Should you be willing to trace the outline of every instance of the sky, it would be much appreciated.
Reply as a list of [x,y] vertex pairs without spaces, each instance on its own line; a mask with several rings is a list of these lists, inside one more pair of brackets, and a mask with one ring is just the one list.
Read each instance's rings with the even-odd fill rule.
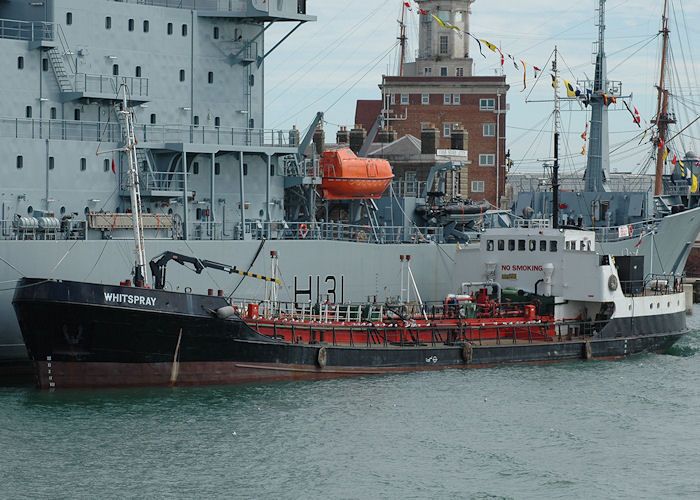
[[[397,75],[398,46],[398,24],[403,0],[307,0],[307,13],[317,16],[317,22],[304,24],[267,58],[265,69],[266,128],[287,129],[294,125],[305,131],[318,110],[323,111],[327,140],[332,140],[339,125],[353,126],[356,99],[380,99],[378,86],[383,74]],[[476,0],[471,7],[470,28],[474,35],[500,46],[501,51],[545,70],[556,45],[558,50],[561,77],[573,82],[593,77],[592,42],[597,39],[598,29],[595,25],[597,0],[578,2],[554,2],[550,0]],[[622,81],[623,95],[632,95],[627,101],[638,110],[643,120],[650,121],[655,115],[661,46],[659,33],[664,0],[606,0],[606,47],[609,80]],[[542,172],[542,164],[552,156],[553,140],[552,101],[553,95],[548,71],[536,82],[530,69],[527,75],[527,89],[523,91],[522,71],[516,71],[508,58],[502,69],[499,56],[484,47],[484,59],[473,41],[470,50],[474,63],[474,75],[505,74],[509,85],[506,142],[514,163],[511,173]],[[672,63],[669,78],[670,90],[681,98],[673,102],[679,129],[697,117],[700,107],[700,0],[669,0]],[[640,146],[641,132],[622,103],[609,106],[610,127],[611,171],[652,174],[653,168],[649,161],[651,146],[645,141]],[[586,158],[580,154],[584,142],[581,137],[589,115],[576,102],[562,102],[562,173],[582,172]],[[672,151],[680,154],[688,150],[700,153],[700,119],[672,142]],[[413,0],[414,12],[407,12],[408,60],[413,60],[417,46],[418,18]],[[290,23],[279,23],[268,30],[266,47],[270,47],[295,25]]]

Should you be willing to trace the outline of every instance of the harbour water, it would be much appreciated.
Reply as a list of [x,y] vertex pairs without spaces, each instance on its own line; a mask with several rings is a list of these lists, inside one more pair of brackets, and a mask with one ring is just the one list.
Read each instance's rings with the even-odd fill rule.
[[31,387],[0,387],[0,497],[5,498],[200,498],[699,498],[700,428],[700,306],[695,306],[694,315],[687,319],[693,331],[674,346],[670,355],[640,355],[618,361],[571,362],[546,366],[517,366],[318,381],[243,386],[40,392]]

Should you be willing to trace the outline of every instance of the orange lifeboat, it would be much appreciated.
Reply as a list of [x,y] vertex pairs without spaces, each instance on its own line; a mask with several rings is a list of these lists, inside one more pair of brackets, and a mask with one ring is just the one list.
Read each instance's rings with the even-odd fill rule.
[[380,159],[358,158],[351,149],[323,151],[320,161],[320,167],[322,179],[321,188],[324,199],[345,199],[366,198],[379,199],[394,177],[389,161]]

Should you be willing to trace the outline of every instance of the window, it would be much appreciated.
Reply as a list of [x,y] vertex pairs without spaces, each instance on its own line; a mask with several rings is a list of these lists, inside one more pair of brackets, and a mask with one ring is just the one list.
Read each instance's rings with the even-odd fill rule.
[[173,33],[173,23],[168,23],[167,26],[167,33],[168,35],[172,35]]
[[250,118],[248,122],[248,128],[253,129],[255,124],[253,118]]
[[80,170],[82,171],[86,171],[87,163],[86,157],[85,159],[84,157],[80,159]]
[[425,67],[424,70],[424,75],[426,75],[427,76],[432,74],[432,68],[430,67]]
[[535,251],[537,246],[535,240],[529,240],[528,244],[530,252],[531,251]]
[[67,12],[66,15],[66,25],[71,25],[72,23],[73,18],[72,16],[72,12]]
[[32,118],[32,106],[26,106],[26,110],[25,115],[26,113],[26,118]]
[[134,27],[135,25],[133,17],[132,19],[131,17],[128,21],[128,31],[134,31]]
[[[471,192],[474,193],[483,193],[485,189],[484,186],[484,181],[471,181]],[[510,240],[509,245],[510,243],[514,240]]]
[[448,75],[448,68],[446,67],[441,67],[440,70],[440,76],[443,77],[447,77]]
[[447,105],[451,104],[451,94],[444,94],[443,97],[443,104]]
[[208,72],[208,82],[209,84],[213,84],[214,79],[214,75],[213,72]]
[[19,169],[23,168],[23,156],[19,155],[18,155],[16,159],[16,168]]
[[505,241],[503,240],[498,240],[498,249],[499,251],[503,251],[505,248]]
[[409,103],[409,94],[401,94],[400,101],[401,105],[408,105]]
[[541,240],[540,242],[539,249],[541,252],[545,252],[547,248],[547,241],[545,240]]
[[525,251],[525,246],[526,241],[522,239],[521,239],[519,240],[518,241],[518,251]]
[[142,75],[142,70],[141,66],[136,66],[135,71],[135,76],[137,77],[141,77]]
[[456,68],[456,76],[459,77],[463,77],[464,75],[464,68],[460,67]]
[[78,108],[77,107],[74,111],[74,120],[79,121],[80,119],[80,109]]
[[215,175],[220,175],[220,163],[216,162],[215,165]]
[[487,240],[487,246],[486,244],[487,250],[488,251],[493,251],[494,249],[494,240]]
[[197,175],[199,172],[199,164],[198,162],[194,162],[192,166],[192,168],[193,174]]
[[243,175],[246,176],[248,175],[248,165],[249,164],[245,163],[243,165]]
[[182,82],[186,81],[185,80],[185,75],[186,77],[185,71],[184,69],[180,69],[179,74],[179,80]]
[[515,249],[515,240],[511,240],[513,239],[509,240],[508,241],[508,250],[510,251],[514,251]]
[[254,82],[255,78],[253,74],[252,73],[249,77],[249,84],[251,87],[254,86]]
[[23,56],[19,56],[17,59],[17,66],[19,70],[22,70],[24,67],[24,58]]
[[56,119],[57,115],[57,108],[55,107],[51,107],[50,110],[50,119]]
[[106,157],[103,161],[103,168],[104,172],[108,172],[110,169],[110,160],[107,158]]
[[188,26],[187,24],[183,24],[181,29],[182,37],[187,36],[188,30]]
[[157,121],[155,112],[150,115],[150,123],[155,125]]
[[42,61],[42,70],[44,71],[48,71],[49,67],[49,61],[47,58],[43,58]]
[[448,36],[446,35],[440,35],[439,42],[439,54],[444,55],[448,54]]
[[214,125],[217,127],[219,127],[221,123],[221,120],[219,116],[216,116],[214,119]]
[[112,72],[114,76],[118,76],[119,74],[119,68],[118,64],[114,64],[112,70]]
[[275,176],[275,165],[274,163],[270,163],[270,176]]
[[426,129],[431,128],[431,126],[430,122],[422,122],[421,125],[421,130],[425,130]]
[[219,39],[219,27],[215,26],[213,28],[213,38],[215,39]]
[[480,99],[480,104],[479,109],[482,111],[487,110],[494,110],[495,108],[495,99]]
[[487,123],[489,124],[484,124],[482,125],[483,135],[485,137],[495,137],[495,123]]
[[479,166],[494,166],[495,164],[495,155],[493,154],[480,154],[479,157]]
[[111,29],[112,25],[112,20],[110,16],[106,16],[108,17],[105,17],[105,29]]
[[48,168],[49,170],[53,170],[55,166],[55,160],[53,156],[50,156],[49,159],[48,164]]
[[390,104],[393,105],[395,104],[395,94],[390,94]]
[[461,95],[459,94],[453,94],[452,98],[453,100],[453,104],[458,105],[462,104],[461,103]]
[[193,124],[196,126],[200,125],[199,124],[199,116],[197,115],[196,114],[193,118]]
[[148,20],[144,20],[143,23],[143,32],[145,33],[149,32],[150,26],[150,24]]
[[443,136],[446,137],[451,137],[451,123],[444,123],[443,126]]
[[550,243],[550,252],[556,252],[557,250],[557,241],[555,240],[551,240]]
[[421,97],[421,104],[426,105],[430,104],[430,94],[422,94]]

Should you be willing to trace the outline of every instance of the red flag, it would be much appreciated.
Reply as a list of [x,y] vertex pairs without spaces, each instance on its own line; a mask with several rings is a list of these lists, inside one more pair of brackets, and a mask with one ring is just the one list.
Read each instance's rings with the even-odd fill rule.
[[404,2],[405,7],[407,7],[409,11],[411,10],[411,6],[409,2]]
[[664,145],[664,141],[663,140],[659,140],[658,148],[661,149],[663,149]]
[[635,106],[634,109],[634,122],[639,125],[640,125],[641,119],[640,115]]
[[677,162],[677,157],[675,154],[674,156],[671,163],[673,164],[671,165],[675,165]]
[[424,9],[420,8],[419,7],[419,11],[421,15],[427,15],[427,13]]
[[113,157],[112,159],[111,166],[112,171],[116,176],[115,162]]

